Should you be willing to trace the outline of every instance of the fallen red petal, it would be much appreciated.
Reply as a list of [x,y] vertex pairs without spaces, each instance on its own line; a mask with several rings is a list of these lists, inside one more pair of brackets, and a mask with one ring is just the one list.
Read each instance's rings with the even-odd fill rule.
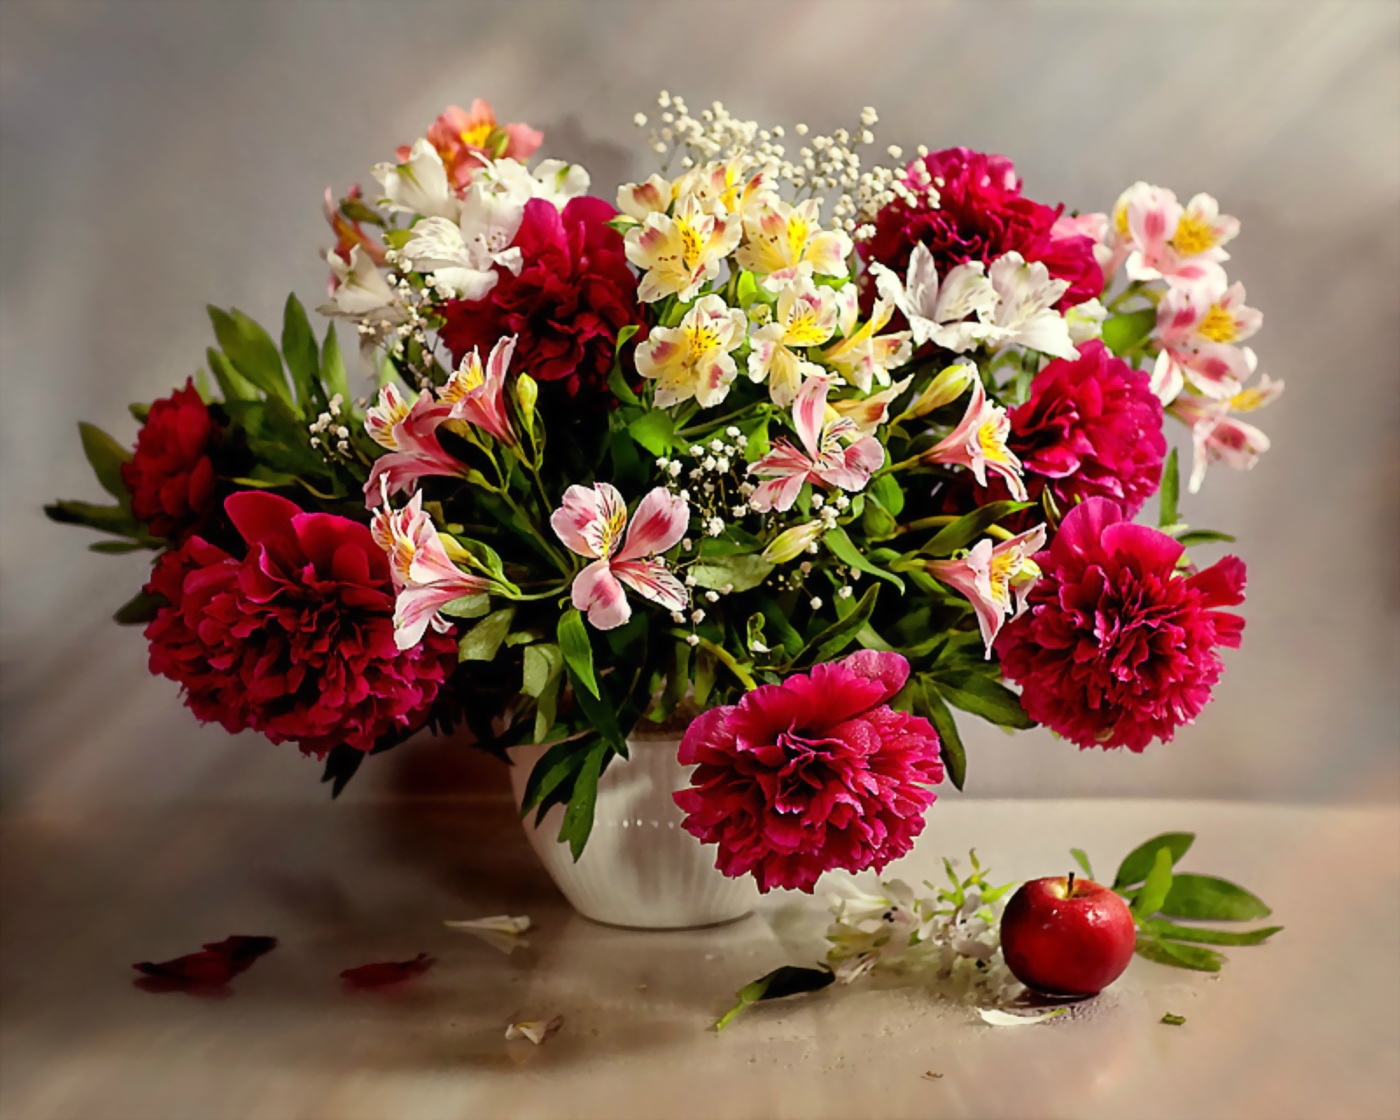
[[347,985],[356,989],[373,989],[398,983],[426,972],[436,962],[428,953],[422,952],[411,960],[400,962],[377,962],[345,970],[340,975]]
[[220,942],[206,943],[203,947],[204,951],[222,954],[230,961],[234,976],[245,971],[262,956],[270,952],[278,946],[277,938],[268,936],[234,935]]
[[276,938],[263,936],[234,935],[220,942],[206,943],[201,951],[162,962],[138,962],[132,967],[144,975],[134,983],[144,990],[153,992],[190,991],[200,994],[228,994],[226,987],[229,980],[246,970],[260,957],[277,946]]

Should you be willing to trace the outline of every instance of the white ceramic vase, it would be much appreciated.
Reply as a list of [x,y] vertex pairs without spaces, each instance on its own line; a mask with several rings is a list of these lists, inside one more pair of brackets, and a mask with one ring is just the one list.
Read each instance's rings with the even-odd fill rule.
[[[689,768],[678,763],[678,738],[628,738],[629,759],[614,758],[600,778],[593,828],[582,856],[575,863],[568,845],[557,841],[564,807],[555,805],[536,828],[533,812],[522,820],[531,845],[560,890],[580,915],[607,925],[653,930],[692,928],[737,920],[752,911],[759,895],[751,878],[729,879],[714,868],[715,853],[680,827],[684,815],[670,795],[689,784]],[[521,800],[528,776],[546,748],[534,744],[513,749],[511,777],[517,804]]]

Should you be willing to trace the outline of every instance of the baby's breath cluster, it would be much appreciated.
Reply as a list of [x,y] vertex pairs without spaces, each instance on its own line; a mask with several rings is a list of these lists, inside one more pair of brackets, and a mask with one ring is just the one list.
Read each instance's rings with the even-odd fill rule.
[[351,431],[344,420],[355,418],[347,416],[342,395],[337,393],[329,399],[327,411],[321,412],[308,428],[310,446],[318,452],[324,460],[331,463],[348,460],[352,451],[350,441]]

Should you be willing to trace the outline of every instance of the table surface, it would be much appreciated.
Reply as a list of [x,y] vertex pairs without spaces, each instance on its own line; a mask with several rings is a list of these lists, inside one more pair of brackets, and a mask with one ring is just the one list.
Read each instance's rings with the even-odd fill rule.
[[[0,1116],[13,1120],[457,1117],[725,1117],[1171,1117],[1400,1117],[1400,807],[1333,808],[1162,801],[941,801],[917,850],[886,873],[918,882],[973,845],[999,880],[1067,871],[1069,846],[1085,847],[1102,872],[1142,839],[1168,829],[1196,830],[1199,840],[1182,866],[1239,880],[1268,900],[1285,931],[1264,947],[1234,950],[1218,976],[1177,971],[1136,958],[1119,983],[1069,1016],[1018,1029],[986,1027],[972,1009],[918,988],[866,982],[752,1010],[720,1035],[707,1029],[738,987],[781,963],[810,963],[823,953],[824,899],[769,895],[755,915],[719,929],[651,934],[600,927],[573,914],[535,863],[506,802],[488,798],[324,805],[219,806],[18,817],[4,821],[0,961]],[[216,1000],[134,988],[130,962],[172,957],[233,933],[277,935],[281,944]],[[349,993],[336,978],[342,968],[425,952],[438,959],[430,973],[393,991]],[[512,954],[442,926],[445,919],[528,913],[537,927]],[[563,1030],[540,1047],[502,1037],[509,1020],[564,1015]],[[1159,1023],[1166,1011],[1187,1016],[1180,1028]]]

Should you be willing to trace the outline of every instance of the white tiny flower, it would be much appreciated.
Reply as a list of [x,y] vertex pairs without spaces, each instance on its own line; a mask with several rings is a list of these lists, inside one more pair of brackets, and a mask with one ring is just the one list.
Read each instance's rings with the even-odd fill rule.
[[814,492],[811,497],[811,506],[813,510],[820,511],[825,503],[825,495],[819,492]]
[[716,453],[721,452],[724,448],[724,442],[717,437],[710,442],[710,449]]
[[693,541],[689,538],[684,538],[681,543],[683,550],[688,552],[692,550],[693,546]]
[[639,112],[634,115],[634,123],[636,127],[645,127],[647,123],[647,116],[643,113]]
[[741,432],[738,427],[730,425],[726,430],[726,435],[732,439],[736,439],[741,436]]
[[814,612],[820,610],[823,605],[823,600],[819,597],[814,596],[810,601],[810,607]]
[[692,647],[699,645],[699,639],[698,635],[692,634],[686,637],[686,643]]
[[715,590],[710,590],[706,592],[704,597],[707,602],[713,603],[717,602],[719,598],[719,594]]
[[671,615],[673,622],[681,625],[684,621],[684,615],[680,612],[672,612]]
[[682,464],[678,461],[673,460],[667,465],[667,470],[672,478],[676,478],[682,473]]
[[848,599],[852,597],[854,593],[854,589],[848,584],[839,588],[837,592],[837,597],[841,599]]
[[715,471],[718,462],[714,456],[708,456],[702,461],[701,466],[702,470],[707,471]]
[[704,447],[698,444],[693,444],[689,449],[689,454],[693,457],[699,458],[698,457],[704,454]]
[[721,455],[715,461],[715,470],[719,473],[727,473],[731,465],[731,461],[727,456]]
[[697,609],[691,613],[691,621],[695,624],[701,623],[706,617],[704,609]]
[[696,586],[697,582],[696,577],[688,574],[684,579],[684,583],[686,587],[693,588]]

